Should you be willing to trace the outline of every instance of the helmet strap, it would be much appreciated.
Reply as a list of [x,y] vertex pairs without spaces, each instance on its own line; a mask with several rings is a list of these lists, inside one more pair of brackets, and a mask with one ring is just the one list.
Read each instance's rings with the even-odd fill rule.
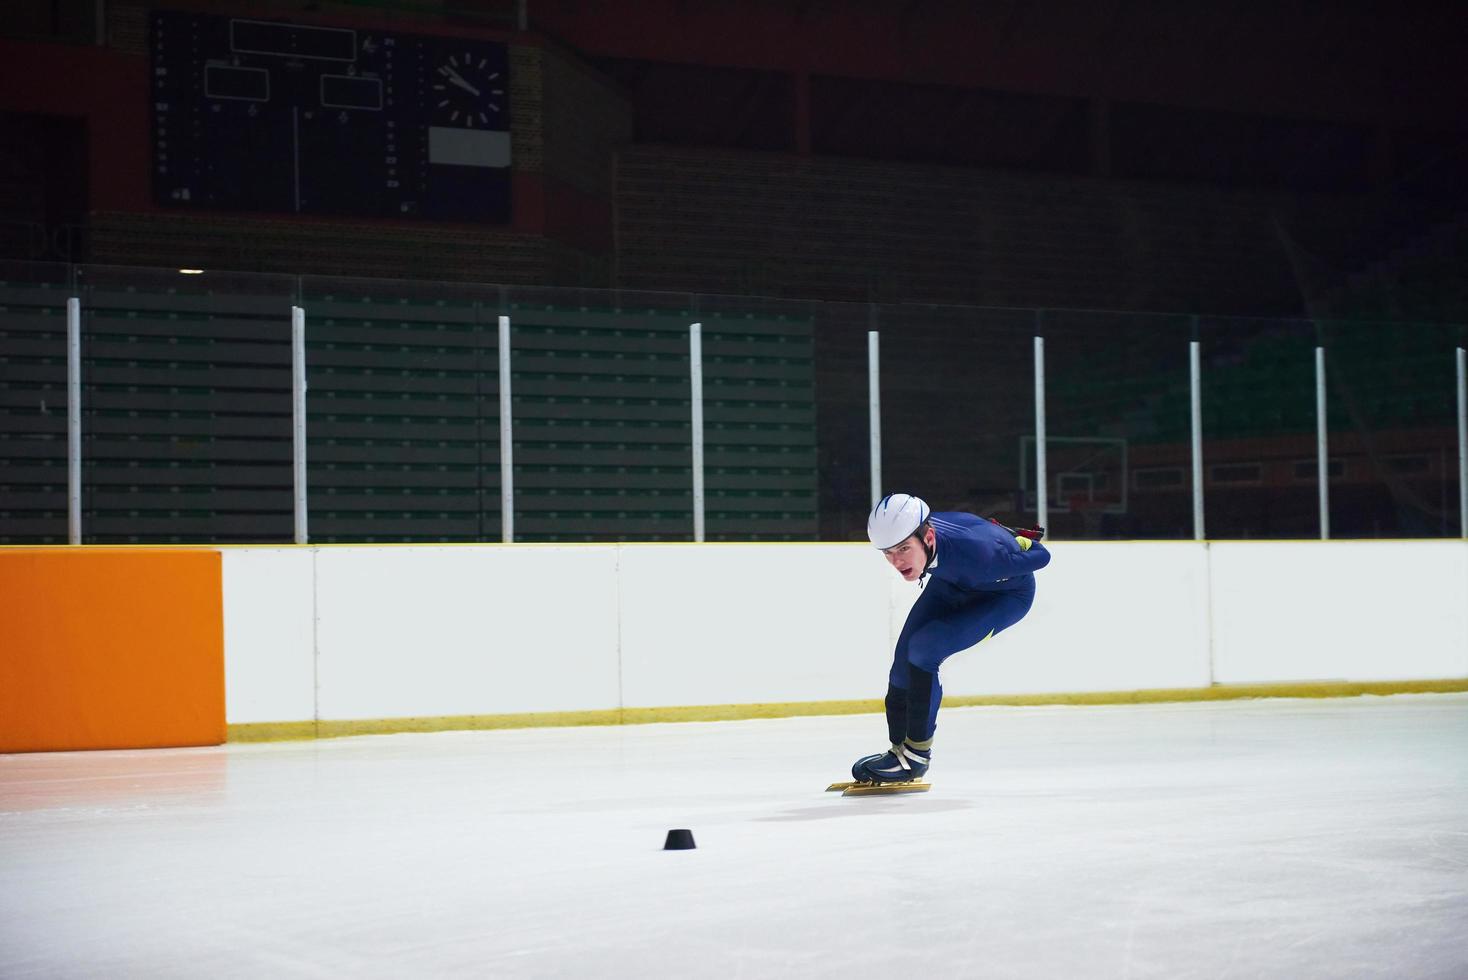
[[936,548],[930,549],[927,543],[924,529],[930,527],[925,520],[919,527],[915,535],[925,555],[923,570],[919,578],[919,583],[921,588],[924,579],[928,576],[929,570],[935,560]]

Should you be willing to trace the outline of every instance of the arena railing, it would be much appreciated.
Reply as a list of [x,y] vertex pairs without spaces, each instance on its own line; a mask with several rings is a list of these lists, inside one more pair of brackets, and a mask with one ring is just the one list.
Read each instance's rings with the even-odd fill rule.
[[[1463,324],[1227,317],[1149,312],[836,303],[749,297],[9,262],[0,273],[0,543],[184,543],[734,540],[861,540],[874,493],[920,492],[937,508],[971,510],[1017,524],[1044,522],[1056,538],[1109,539],[1462,537],[1464,530]],[[291,310],[303,316],[304,441],[297,447]],[[694,440],[693,385],[701,386],[701,439]],[[509,404],[510,460],[503,459],[504,404]],[[501,351],[501,318],[508,318],[508,349]]]

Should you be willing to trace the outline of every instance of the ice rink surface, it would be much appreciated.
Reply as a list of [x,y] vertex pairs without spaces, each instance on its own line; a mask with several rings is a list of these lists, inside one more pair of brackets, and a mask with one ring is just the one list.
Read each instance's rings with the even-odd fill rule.
[[[939,724],[930,794],[848,799],[822,790],[886,740],[880,716],[387,736],[198,749],[0,756],[0,977],[592,977],[1462,978],[1468,975],[1468,694],[1329,700],[1272,700],[1136,706],[944,709]],[[670,828],[692,829],[697,850],[662,851]]]

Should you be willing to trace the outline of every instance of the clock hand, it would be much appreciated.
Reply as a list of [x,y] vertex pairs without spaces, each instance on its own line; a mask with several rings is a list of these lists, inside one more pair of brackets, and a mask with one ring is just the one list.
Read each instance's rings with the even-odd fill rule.
[[455,84],[476,96],[480,96],[480,91],[462,78],[458,73],[448,66],[443,66],[442,71],[446,73],[451,84]]
[[458,77],[456,77],[450,80],[452,84],[456,85],[476,96],[480,96],[480,91],[476,88]]

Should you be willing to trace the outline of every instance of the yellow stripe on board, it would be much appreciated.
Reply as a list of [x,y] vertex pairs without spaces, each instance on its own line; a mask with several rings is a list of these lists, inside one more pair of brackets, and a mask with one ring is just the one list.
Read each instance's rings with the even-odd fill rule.
[[[884,709],[882,700],[865,700],[656,707],[564,712],[237,724],[228,725],[228,741],[240,743],[294,740],[364,735],[546,727],[593,726],[881,713]],[[944,707],[986,706],[1104,705],[1212,701],[1263,698],[1322,698],[1415,693],[1468,693],[1468,679],[1440,680],[1350,683],[1346,682],[1313,682],[1243,685],[1217,685],[1205,688],[1166,689],[1064,694],[945,696]]]
[[1365,682],[1305,682],[1239,685],[1217,685],[1205,688],[1163,689],[1065,694],[960,696],[944,699],[943,706],[1024,706],[1134,704],[1209,701],[1266,698],[1322,698],[1419,693],[1468,693],[1468,679]]

